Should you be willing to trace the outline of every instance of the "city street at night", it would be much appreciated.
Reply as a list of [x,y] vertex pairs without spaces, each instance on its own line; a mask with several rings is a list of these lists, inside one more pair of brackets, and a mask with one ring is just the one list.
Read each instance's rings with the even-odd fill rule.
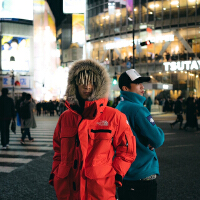
[[0,200],[139,200],[200,200],[200,65],[200,0],[162,0],[158,1],[146,0],[141,1],[127,0],[0,0],[0,139],[1,143],[0,152]]
[[[0,150],[0,180],[5,180],[0,182],[0,200],[56,200],[55,193],[53,187],[48,184],[48,181],[51,170],[53,153],[52,146],[52,139],[55,126],[58,120],[58,116],[41,116],[36,118],[37,125],[37,129],[31,129],[32,137],[34,137],[35,141],[31,143],[28,142],[23,146],[19,143],[21,134],[18,126],[17,135],[11,134],[11,140],[9,150]],[[200,163],[199,145],[200,141],[200,131],[192,130],[185,131],[183,130],[179,130],[177,124],[172,130],[169,124],[177,117],[172,113],[168,113],[170,114],[152,115],[157,125],[163,129],[165,134],[165,141],[162,147],[157,150],[158,157],[160,165],[160,175],[157,179],[158,183],[158,200],[175,200],[188,199],[195,200],[199,199],[200,193],[200,181],[199,183]]]

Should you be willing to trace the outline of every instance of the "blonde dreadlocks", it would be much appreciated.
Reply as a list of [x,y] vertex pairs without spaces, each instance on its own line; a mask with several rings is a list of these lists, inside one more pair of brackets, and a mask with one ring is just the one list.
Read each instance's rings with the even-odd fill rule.
[[96,75],[93,71],[89,70],[82,70],[84,71],[80,71],[76,78],[76,84],[78,85],[82,84],[87,85],[90,83],[93,85],[95,85],[95,84],[97,80]]

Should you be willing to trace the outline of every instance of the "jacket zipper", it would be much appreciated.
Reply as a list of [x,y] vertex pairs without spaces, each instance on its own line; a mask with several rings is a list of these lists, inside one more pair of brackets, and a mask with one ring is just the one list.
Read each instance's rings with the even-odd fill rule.
[[108,129],[101,129],[95,130],[91,129],[91,132],[96,133],[102,132],[107,133],[105,132],[110,133],[112,132],[112,131]]
[[128,150],[128,140],[126,135],[125,133],[126,142],[127,152]]

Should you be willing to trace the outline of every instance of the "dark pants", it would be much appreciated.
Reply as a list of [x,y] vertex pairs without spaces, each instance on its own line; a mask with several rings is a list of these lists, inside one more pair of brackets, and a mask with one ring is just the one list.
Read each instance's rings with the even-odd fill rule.
[[9,128],[11,120],[0,120],[0,125],[1,139],[1,143],[4,148],[8,143],[9,145]]
[[41,110],[37,110],[37,116],[40,116],[41,114]]
[[31,139],[30,132],[30,128],[23,128],[22,131],[22,138],[21,138],[23,142],[26,137],[26,134],[28,136],[29,140]]
[[131,181],[123,180],[123,186],[119,188],[118,189],[119,200],[157,200],[157,183],[156,179],[147,181],[142,180],[136,181]]
[[173,127],[176,123],[179,123],[180,121],[180,126],[179,126],[181,129],[183,120],[182,114],[178,114],[177,117],[176,121],[172,123]]

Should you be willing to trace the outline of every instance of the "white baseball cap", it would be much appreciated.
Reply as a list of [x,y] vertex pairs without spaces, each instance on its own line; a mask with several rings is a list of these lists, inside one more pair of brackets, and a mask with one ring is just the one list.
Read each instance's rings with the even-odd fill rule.
[[136,84],[137,83],[149,82],[152,79],[149,77],[141,77],[141,76],[135,69],[132,69],[128,70],[120,75],[119,80],[119,86],[121,90],[122,86],[126,86],[127,84],[134,83]]

